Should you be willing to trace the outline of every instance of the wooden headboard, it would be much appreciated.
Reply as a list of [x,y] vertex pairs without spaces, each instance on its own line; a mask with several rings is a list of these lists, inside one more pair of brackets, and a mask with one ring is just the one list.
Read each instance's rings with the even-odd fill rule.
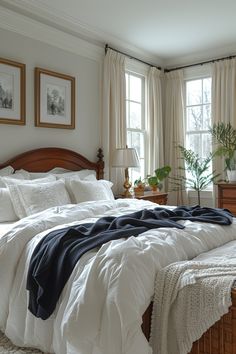
[[0,164],[0,169],[10,164],[15,170],[24,169],[30,172],[46,172],[50,170],[55,167],[60,167],[71,170],[75,170],[88,169],[95,170],[97,175],[97,179],[102,179],[104,175],[104,165],[102,149],[99,149],[97,154],[98,160],[97,162],[92,162],[83,156],[76,152],[67,149],[52,147],[47,148],[41,148],[29,151],[16,156],[2,164]]

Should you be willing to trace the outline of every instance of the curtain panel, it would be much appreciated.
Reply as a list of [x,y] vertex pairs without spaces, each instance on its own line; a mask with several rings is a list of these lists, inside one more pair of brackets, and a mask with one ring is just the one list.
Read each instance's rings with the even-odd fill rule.
[[154,175],[153,174],[156,168],[163,167],[164,163],[163,129],[163,116],[162,93],[162,72],[154,67],[150,67],[148,74],[147,81],[147,136],[147,168],[148,174]]
[[[172,169],[171,174],[172,177],[178,174],[178,166],[184,167],[184,162],[181,158],[180,150],[177,147],[178,144],[184,145],[185,140],[184,117],[184,85],[183,70],[177,70],[165,74],[165,116],[164,125],[165,137],[164,148],[165,164],[170,165]],[[167,189],[169,192],[168,200],[168,204],[173,205],[179,205],[186,204],[186,192],[182,190],[173,191],[173,187],[170,181],[167,181]]]
[[126,96],[125,73],[125,56],[110,49],[108,49],[104,61],[103,93],[103,105],[102,138],[106,168],[105,172],[108,179],[109,179],[114,183],[113,190],[114,194],[118,194],[123,190],[124,176],[124,170],[120,168],[112,168],[112,157],[116,148],[122,148],[126,146],[126,113],[125,102]]
[[[228,59],[213,63],[212,68],[212,124],[220,122],[228,123],[230,122],[235,129],[236,127],[236,59]],[[213,160],[213,170],[216,170],[216,172],[222,175],[218,178],[225,179],[226,176],[224,159],[216,156]],[[214,187],[213,194],[213,199],[216,206],[217,204],[217,189],[218,188]]]

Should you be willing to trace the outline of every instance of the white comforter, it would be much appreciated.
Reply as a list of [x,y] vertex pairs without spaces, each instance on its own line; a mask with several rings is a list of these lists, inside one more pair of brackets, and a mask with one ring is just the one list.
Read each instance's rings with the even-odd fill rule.
[[118,240],[107,243],[98,250],[90,251],[81,258],[64,289],[54,314],[46,321],[34,317],[27,309],[27,294],[25,287],[28,266],[31,254],[38,241],[53,228],[71,223],[86,222],[91,222],[104,215],[120,215],[144,208],[152,208],[157,205],[141,200],[124,200],[82,203],[78,205],[71,205],[49,209],[39,214],[22,219],[7,233],[0,240],[0,328],[16,345],[36,347],[46,352],[52,352],[59,354],[148,354],[153,353],[141,330],[142,315],[149,304],[153,295],[155,275],[158,269],[176,261],[190,259],[204,252],[236,239],[236,223],[229,226],[222,226],[210,224],[194,223],[189,221],[181,222],[187,227],[183,230],[172,228],[162,228],[146,232],[138,237],[131,237],[126,240]]

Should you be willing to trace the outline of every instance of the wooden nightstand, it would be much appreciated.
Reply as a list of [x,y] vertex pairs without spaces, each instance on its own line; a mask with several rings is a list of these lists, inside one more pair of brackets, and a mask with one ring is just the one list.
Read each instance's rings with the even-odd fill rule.
[[219,183],[218,186],[218,207],[221,208],[226,208],[230,210],[235,216],[236,214],[236,183]]
[[134,198],[138,199],[149,200],[149,201],[163,205],[165,205],[167,203],[168,193],[164,193],[158,192],[147,191],[146,193],[145,191],[143,196],[134,196]]

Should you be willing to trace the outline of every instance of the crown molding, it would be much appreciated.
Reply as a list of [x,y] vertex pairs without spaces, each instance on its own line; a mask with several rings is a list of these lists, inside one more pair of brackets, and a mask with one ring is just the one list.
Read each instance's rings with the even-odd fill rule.
[[30,38],[41,41],[43,42],[73,53],[87,58],[101,62],[104,56],[104,48],[95,44],[90,43],[86,40],[82,39],[58,29],[57,29],[21,14],[0,5],[0,28],[5,29]]
[[95,28],[81,21],[74,17],[68,15],[59,9],[56,9],[50,6],[48,1],[41,0],[40,2],[33,0],[1,0],[1,5],[10,10],[18,14],[49,27],[59,30],[61,32],[69,34],[77,38],[82,39],[88,43],[103,49],[106,43],[112,44],[113,47],[117,49],[128,53],[142,60],[147,61],[154,65],[163,65],[163,60],[152,54],[142,50],[139,48],[112,35],[97,28]]
[[212,60],[219,58],[236,54],[236,43],[232,44],[232,45],[221,48],[215,48],[209,49],[203,52],[199,52],[194,54],[178,57],[165,59],[165,66],[168,70],[174,67],[182,66],[196,63],[200,63],[205,61]]

